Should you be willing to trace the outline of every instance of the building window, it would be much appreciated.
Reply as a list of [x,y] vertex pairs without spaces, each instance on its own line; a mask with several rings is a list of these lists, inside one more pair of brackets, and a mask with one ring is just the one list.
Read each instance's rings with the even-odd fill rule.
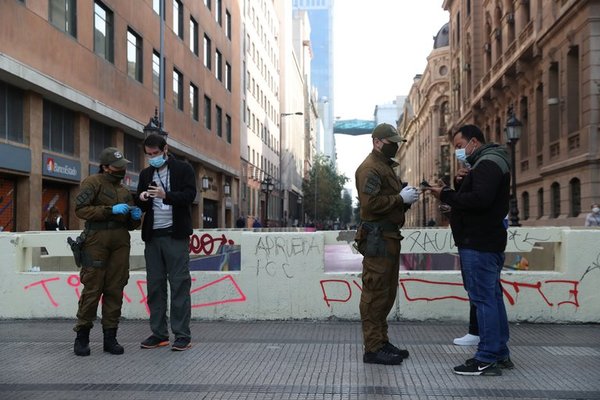
[[580,84],[579,71],[580,67],[579,62],[579,50],[578,46],[571,46],[567,55],[567,86],[567,115],[568,133],[571,134],[579,131],[580,125]]
[[222,0],[215,0],[216,4],[215,11],[215,19],[217,23],[221,26],[222,26]]
[[543,192],[543,188],[540,188],[537,193],[538,213],[538,219],[543,217],[544,215],[544,203]]
[[198,23],[192,18],[190,18],[190,49],[196,56],[199,54],[198,39]]
[[211,68],[212,70],[212,49],[211,40],[205,33],[204,38],[204,66],[210,70]]
[[549,138],[550,144],[559,140],[560,129],[559,122],[560,108],[559,89],[560,82],[559,71],[559,66],[558,62],[551,62],[549,70],[549,81],[548,96],[549,112],[548,116],[549,120]]
[[551,186],[551,217],[553,218],[557,218],[559,217],[561,212],[560,201],[561,201],[560,196],[560,185],[556,182],[554,182]]
[[173,69],[173,103],[176,108],[183,111],[183,75],[177,69]]
[[183,6],[181,2],[177,0],[173,0],[173,30],[180,39],[183,39],[184,35],[183,22]]
[[160,85],[160,54],[154,50],[152,60],[153,86],[153,90],[154,94],[158,96],[159,95]]
[[43,148],[49,150],[69,155],[74,155],[74,112],[52,102],[44,99],[43,110]]
[[143,43],[141,37],[134,32],[130,29],[128,29],[127,34],[127,65],[128,75],[132,78],[140,82],[143,82]]
[[208,96],[204,96],[204,126],[209,130],[211,130],[212,124],[211,114],[212,110],[211,100]]
[[156,13],[160,15],[160,4],[161,0],[153,0],[153,9]]
[[215,75],[217,80],[222,81],[223,81],[223,76],[222,59],[222,55],[220,51],[216,49],[215,56]]
[[76,22],[76,0],[50,0],[49,5],[49,21],[56,27],[74,37],[77,37]]
[[113,40],[114,34],[113,13],[97,0],[94,5],[94,50],[96,54],[110,62],[114,62],[114,45]]
[[569,189],[570,217],[577,217],[581,212],[581,186],[579,178],[572,178],[569,183]]
[[94,120],[90,120],[89,133],[89,155],[90,161],[96,162],[100,163],[100,154],[102,151],[104,149],[112,146],[112,129],[111,127],[100,122]]
[[225,123],[225,127],[226,139],[228,143],[231,143],[232,141],[232,134],[231,117],[228,115],[226,115]]
[[225,65],[225,86],[227,90],[231,92],[232,90],[232,75],[231,66],[230,64],[226,62]]
[[142,157],[142,141],[136,138],[129,135],[124,135],[124,157],[131,162],[127,166],[127,170],[138,172],[143,168]]
[[225,20],[225,28],[226,36],[230,41],[232,37],[232,17],[229,11],[230,10],[226,10],[225,15],[226,15]]
[[194,84],[190,83],[189,98],[190,96],[190,115],[193,120],[198,121],[199,117],[198,102],[198,89]]
[[523,192],[522,195],[522,201],[523,219],[527,221],[530,217],[530,206],[529,193],[527,192]]
[[0,81],[0,139],[22,143],[24,142],[23,127],[24,113],[23,109],[24,97],[24,92],[18,88]]
[[222,108],[216,105],[215,109],[215,113],[216,131],[217,136],[222,137],[223,133]]
[[212,5],[211,0],[204,0],[204,3],[206,7],[210,10],[212,9]]

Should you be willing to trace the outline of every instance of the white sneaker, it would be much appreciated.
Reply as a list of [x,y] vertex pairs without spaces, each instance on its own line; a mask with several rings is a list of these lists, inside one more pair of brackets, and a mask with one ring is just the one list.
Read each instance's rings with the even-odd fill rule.
[[455,338],[453,341],[454,344],[460,346],[471,346],[478,345],[478,344],[480,340],[479,336],[473,335],[467,333],[465,336],[459,338]]

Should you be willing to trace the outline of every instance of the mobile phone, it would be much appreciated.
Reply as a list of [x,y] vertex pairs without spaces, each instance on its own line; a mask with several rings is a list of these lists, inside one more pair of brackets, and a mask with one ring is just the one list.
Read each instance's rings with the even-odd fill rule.
[[153,181],[148,185],[150,186],[157,187],[157,184]]
[[432,186],[425,180],[423,180],[420,184],[421,187],[426,188],[431,188]]

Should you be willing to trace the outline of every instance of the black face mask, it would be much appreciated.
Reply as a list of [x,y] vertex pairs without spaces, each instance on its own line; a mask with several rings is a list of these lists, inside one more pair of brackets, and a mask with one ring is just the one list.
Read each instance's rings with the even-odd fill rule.
[[399,147],[398,143],[393,142],[391,143],[384,143],[381,149],[382,154],[388,158],[392,158],[395,157]]
[[123,171],[107,172],[107,174],[111,181],[116,182],[114,183],[118,182],[124,178],[126,174],[126,172],[124,169]]

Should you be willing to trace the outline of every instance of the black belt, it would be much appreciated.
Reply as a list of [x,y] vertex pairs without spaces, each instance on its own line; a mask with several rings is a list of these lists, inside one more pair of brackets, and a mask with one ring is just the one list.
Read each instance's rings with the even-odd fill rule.
[[102,230],[123,229],[127,229],[127,225],[125,222],[115,221],[86,221],[85,225],[86,229],[91,230]]
[[372,227],[380,227],[382,231],[387,232],[397,232],[399,229],[399,225],[384,221],[379,222],[373,221],[363,221],[362,224],[366,226],[365,227],[368,231],[369,229],[369,225]]
[[173,232],[173,231],[172,227],[167,227],[169,228],[155,229],[153,231],[152,236],[154,237],[158,237],[171,236]]

